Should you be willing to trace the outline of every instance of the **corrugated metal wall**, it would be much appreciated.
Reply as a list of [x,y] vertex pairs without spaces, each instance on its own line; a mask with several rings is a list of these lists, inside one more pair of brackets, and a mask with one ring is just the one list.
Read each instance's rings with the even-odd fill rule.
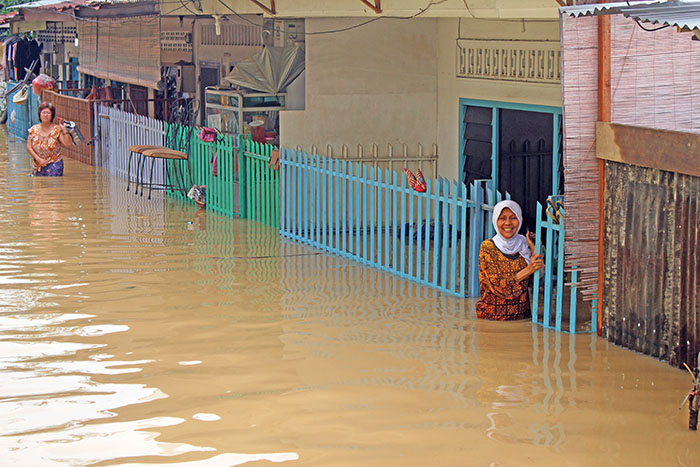
[[606,335],[612,342],[667,361],[676,367],[683,363],[694,364],[700,349],[700,230],[700,178],[654,169],[607,161],[606,168],[605,230],[604,248],[605,260],[603,316]]

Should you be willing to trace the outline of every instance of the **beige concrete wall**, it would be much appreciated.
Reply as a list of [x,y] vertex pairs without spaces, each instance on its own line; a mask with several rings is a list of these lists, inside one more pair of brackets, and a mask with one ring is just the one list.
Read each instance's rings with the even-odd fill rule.
[[[201,73],[202,63],[205,62],[209,64],[218,63],[220,83],[222,78],[227,75],[229,71],[236,63],[249,57],[261,50],[263,46],[222,46],[202,45],[201,25],[211,25],[215,24],[214,18],[197,18],[193,26],[194,59],[195,63],[195,76],[199,77]],[[255,16],[246,16],[245,19],[237,18],[225,19],[234,23],[241,23],[248,24],[249,21],[262,26],[262,18]],[[203,120],[205,111],[204,98],[201,94],[199,79],[197,79],[196,86],[196,98],[202,102],[200,116]]]
[[[426,17],[468,17],[509,18],[558,18],[558,6],[555,0],[466,0],[441,0],[433,3],[421,16]],[[319,17],[375,17],[376,13],[358,0],[275,0],[276,17],[298,17],[302,18]],[[225,5],[218,0],[201,0],[201,14],[211,14],[234,15],[233,11],[242,14],[263,14],[264,10],[249,0],[226,0]],[[429,4],[428,0],[381,0],[382,15],[401,16],[410,16],[420,12]],[[161,7],[165,13],[176,15],[186,14],[193,9],[191,4],[180,7],[176,4]],[[260,0],[264,5],[271,6],[271,0]]]
[[[374,143],[383,148],[388,143],[406,143],[411,147],[420,142],[427,149],[434,143],[438,144],[439,160],[438,173],[449,178],[458,178],[460,113],[460,98],[466,98],[561,107],[561,87],[557,84],[543,84],[477,79],[456,78],[456,39],[533,40],[559,41],[559,21],[502,21],[446,18],[430,19],[383,20],[343,33],[307,37],[306,110],[281,112],[281,143],[285,146],[302,146],[306,151],[315,144],[323,154],[327,144],[332,144],[336,154],[345,143],[353,152],[358,142],[368,148]],[[327,19],[309,19],[306,24],[308,32],[336,29],[357,23],[356,19],[331,20]]]
[[[331,143],[337,151],[343,143],[354,148],[358,143],[370,148],[373,143],[382,147],[389,143],[405,143],[411,146],[421,143],[427,147],[436,141],[437,91],[437,19],[417,19],[408,21],[384,20],[338,34],[308,35],[306,39],[306,111],[283,111],[280,119],[282,144],[289,146],[301,145],[308,151],[313,144],[322,149]],[[305,26],[308,33],[338,29],[358,23],[356,19],[308,19]]]
[[456,78],[456,38],[470,39],[547,40],[559,42],[559,21],[494,21],[467,19],[458,20],[454,19],[440,19],[438,23],[438,90],[438,107],[437,138],[440,145],[440,155],[438,172],[445,177],[456,178],[458,173],[459,152],[460,148],[459,133],[460,98],[466,98],[561,107],[561,85],[543,84],[477,79]]

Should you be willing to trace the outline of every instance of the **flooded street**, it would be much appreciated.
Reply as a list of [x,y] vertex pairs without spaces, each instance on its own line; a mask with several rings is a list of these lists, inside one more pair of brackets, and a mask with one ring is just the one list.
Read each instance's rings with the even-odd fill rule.
[[64,178],[31,178],[23,141],[10,142],[4,127],[0,128],[0,466],[97,465],[199,465],[390,466],[538,465],[700,465],[700,433],[688,431],[688,408],[677,409],[691,386],[690,375],[653,359],[614,346],[595,336],[558,334],[524,322],[498,323],[476,321],[473,300],[461,300],[365,266],[281,239],[275,230],[246,220],[233,220],[157,194],[150,201],[125,191],[126,182],[100,170],[67,159]]

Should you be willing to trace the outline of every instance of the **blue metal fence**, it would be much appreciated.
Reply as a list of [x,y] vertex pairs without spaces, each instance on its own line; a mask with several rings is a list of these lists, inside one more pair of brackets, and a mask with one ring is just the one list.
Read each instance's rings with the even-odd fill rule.
[[[37,112],[39,106],[41,102],[40,97],[35,95],[32,91],[30,85],[28,91],[28,97],[23,103],[14,103],[13,98],[22,90],[22,85],[7,96],[7,112],[8,116],[7,121],[7,125],[9,133],[18,138],[26,140],[28,135],[28,129],[35,124],[39,123]],[[7,83],[7,88],[11,89],[19,83],[15,81],[11,81]]]
[[280,189],[281,199],[281,235],[338,254],[459,296],[478,295],[478,247],[484,239],[486,214],[492,208],[483,204],[490,195],[481,184],[472,185],[470,200],[466,185],[444,179],[426,180],[427,190],[421,194],[408,186],[406,175],[340,160],[311,155],[283,148],[281,155]]
[[[547,209],[537,202],[537,218],[535,250],[543,254],[544,266],[544,271],[537,271],[534,275],[534,282],[532,302],[532,321],[547,328],[571,333],[580,332],[595,332],[597,328],[597,312],[595,302],[593,305],[590,329],[577,330],[577,306],[578,292],[577,288],[578,272],[575,268],[569,271],[565,270],[564,253],[564,241],[565,213],[557,202],[561,200],[561,196],[550,196]],[[568,330],[563,328],[563,320],[568,310]],[[541,282],[543,287],[542,308],[540,316],[540,286]]]

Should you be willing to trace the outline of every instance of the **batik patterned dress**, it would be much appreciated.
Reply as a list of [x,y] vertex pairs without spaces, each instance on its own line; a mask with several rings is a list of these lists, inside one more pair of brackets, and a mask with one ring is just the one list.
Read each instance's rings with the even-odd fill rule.
[[61,145],[59,139],[61,135],[61,128],[56,124],[47,135],[43,136],[40,133],[40,125],[34,125],[28,131],[28,137],[33,149],[39,157],[46,160],[49,163],[43,167],[39,166],[35,160],[33,160],[32,176],[62,176],[63,172],[63,162],[61,156]]
[[515,320],[529,318],[531,314],[528,290],[531,278],[518,282],[515,277],[517,273],[526,268],[528,264],[521,255],[507,255],[499,250],[490,238],[482,243],[479,255],[479,274],[481,297],[476,306],[477,317],[481,319],[500,320]]

